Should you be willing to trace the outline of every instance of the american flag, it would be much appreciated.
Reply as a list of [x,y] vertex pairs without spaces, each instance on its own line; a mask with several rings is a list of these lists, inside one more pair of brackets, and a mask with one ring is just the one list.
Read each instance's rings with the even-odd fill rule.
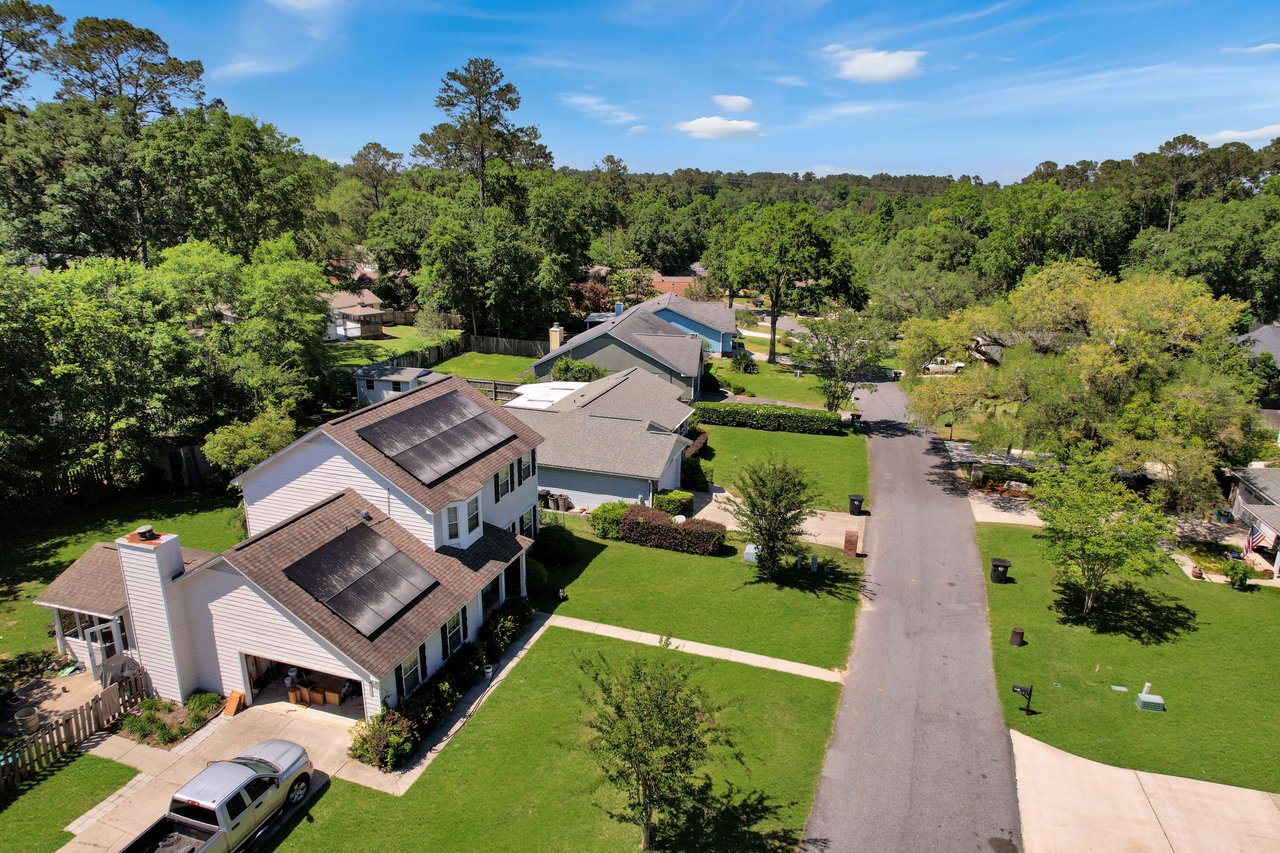
[[1244,554],[1249,554],[1262,544],[1264,537],[1260,529],[1255,525],[1251,525],[1244,549]]

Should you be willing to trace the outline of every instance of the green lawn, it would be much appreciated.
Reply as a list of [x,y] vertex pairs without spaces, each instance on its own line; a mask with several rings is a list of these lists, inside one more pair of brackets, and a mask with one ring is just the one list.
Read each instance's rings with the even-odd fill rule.
[[[742,339],[744,347],[753,352],[767,354],[769,347],[769,342],[767,339],[750,336],[744,336]],[[780,355],[785,355],[789,353],[789,348],[780,334],[776,346],[776,353]]]
[[430,368],[435,371],[457,375],[467,378],[487,379],[510,382],[531,382],[536,381],[532,374],[525,373],[536,359],[517,356],[467,352],[441,362]]
[[534,601],[540,609],[574,617],[826,667],[841,667],[847,660],[854,622],[859,562],[842,556],[837,550],[814,546],[823,558],[832,560],[841,569],[825,584],[815,584],[807,571],[791,587],[757,582],[754,567],[743,562],[736,546],[730,556],[702,557],[595,538],[587,530],[585,517],[569,516],[565,522],[579,538],[578,560],[570,566],[550,570],[550,590],[566,588],[570,600],[561,604],[548,595]]
[[373,340],[357,340],[345,342],[327,343],[334,367],[356,368],[371,363],[384,360],[420,348],[421,339],[414,326],[408,325],[384,326],[383,331],[390,338]]
[[715,373],[727,391],[731,383],[743,387],[748,395],[767,400],[803,404],[821,407],[825,403],[818,387],[818,380],[813,374],[805,374],[799,378],[794,376],[794,368],[783,365],[770,365],[764,362],[758,362],[759,372],[755,374],[735,373],[726,358],[713,361]]
[[859,433],[827,436],[765,431],[745,428],[709,425],[700,427],[709,434],[707,448],[704,454],[712,470],[714,481],[736,495],[735,483],[743,467],[751,461],[772,456],[792,462],[807,473],[813,486],[820,496],[819,509],[846,510],[848,493],[868,494],[868,456],[865,436]]
[[[441,850],[534,851],[624,851],[638,847],[638,828],[612,820],[605,810],[617,808],[620,796],[605,783],[586,747],[585,710],[579,691],[585,680],[576,661],[601,652],[615,661],[629,655],[675,656],[698,670],[697,680],[722,707],[721,721],[730,729],[745,765],[713,763],[707,769],[721,795],[735,786],[719,817],[718,832],[692,832],[667,850],[753,850],[796,849],[820,772],[839,694],[839,685],[553,628],[548,631],[403,797],[394,797],[335,779],[276,849],[287,851]],[[763,796],[763,806],[753,802],[752,794]],[[701,817],[701,807],[688,812]]]
[[37,853],[55,850],[73,839],[72,835],[63,831],[63,827],[75,820],[133,778],[137,771],[128,766],[94,756],[82,755],[61,766],[44,778],[26,786],[19,796],[0,811],[0,847],[11,853],[26,851]]
[[[1266,588],[1244,594],[1225,585],[1190,580],[1172,564],[1166,573],[1141,582],[1137,593],[1109,592],[1095,605],[1097,629],[1063,623],[1045,544],[1024,527],[979,524],[976,529],[985,567],[991,555],[1011,559],[1013,584],[987,586],[998,691],[1009,726],[1069,752],[1109,764],[1280,793],[1280,727],[1274,722],[1280,691],[1273,664],[1274,651],[1280,644],[1280,591]],[[1142,712],[1133,705],[1145,681],[1166,701],[1167,713]],[[1009,689],[1013,683],[1034,685],[1034,716],[1026,717],[1018,710],[1022,700]],[[1016,649],[1007,643],[1011,627],[1024,627],[1028,645]],[[1110,685],[1128,686],[1128,693],[1112,692]]]
[[226,493],[211,495],[170,491],[155,495],[127,495],[103,499],[98,505],[71,511],[53,520],[41,520],[35,527],[35,535],[22,536],[15,527],[0,545],[0,655],[53,647],[54,640],[46,635],[51,621],[50,610],[30,603],[41,590],[95,541],[112,540],[144,524],[152,524],[160,531],[178,533],[184,546],[221,552],[243,538],[237,496]]

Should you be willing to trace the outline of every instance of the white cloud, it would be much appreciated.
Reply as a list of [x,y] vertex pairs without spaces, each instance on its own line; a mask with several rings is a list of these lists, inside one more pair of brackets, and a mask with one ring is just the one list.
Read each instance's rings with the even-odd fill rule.
[[744,112],[750,109],[754,104],[753,99],[739,95],[732,95],[718,94],[712,96],[712,100],[716,105],[725,110],[732,112]]
[[305,64],[320,52],[320,48],[334,38],[347,6],[346,0],[267,0],[264,4],[249,6],[241,26],[242,32],[236,43],[239,48],[229,61],[214,69],[209,75],[215,79],[243,78],[292,71]]
[[706,116],[678,123],[673,127],[695,139],[731,139],[752,138],[761,136],[758,123],[754,121],[723,118],[722,116]]
[[1276,51],[1280,51],[1280,43],[1269,42],[1250,47],[1228,47],[1223,49],[1223,53],[1233,53],[1256,54],[1266,53]]
[[624,124],[636,121],[640,117],[635,114],[622,109],[611,103],[601,96],[586,94],[565,94],[560,96],[561,103],[584,114],[589,117],[607,124]]
[[646,125],[638,124],[627,129],[624,135],[633,136],[646,132],[650,129]]
[[214,79],[230,79],[259,76],[281,73],[293,70],[301,64],[301,60],[283,62],[257,58],[240,58],[220,66],[210,73],[210,77]]
[[805,87],[809,85],[808,81],[804,77],[793,75],[785,75],[771,78],[772,81],[780,85],[791,87]]
[[834,44],[826,47],[823,52],[835,63],[837,76],[863,83],[889,82],[917,75],[921,72],[919,60],[927,53],[923,51],[883,51],[866,48],[852,49]]
[[1204,138],[1206,142],[1247,141],[1259,141],[1264,140],[1269,141],[1274,138],[1280,137],[1280,124],[1272,124],[1249,130],[1223,130],[1209,135]]

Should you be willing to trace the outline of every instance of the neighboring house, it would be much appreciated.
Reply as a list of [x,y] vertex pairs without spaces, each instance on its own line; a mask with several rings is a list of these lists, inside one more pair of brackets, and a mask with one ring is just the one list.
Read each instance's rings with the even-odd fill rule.
[[679,487],[683,450],[691,444],[682,435],[694,410],[680,401],[678,388],[636,367],[590,383],[541,383],[519,387],[517,398],[505,404],[505,409],[548,438],[539,453],[539,488],[568,495],[574,507],[592,509],[606,502],[620,500],[650,504],[655,491]]
[[382,307],[382,300],[366,288],[357,293],[339,290],[325,295],[329,308],[329,317],[326,330],[326,340],[345,340],[383,336],[382,325],[385,319],[385,312]]
[[610,373],[637,367],[681,388],[681,400],[692,401],[697,395],[704,361],[703,340],[695,334],[691,334],[639,306],[635,306],[561,343],[559,326],[553,327],[551,337],[552,351],[534,363],[531,368],[536,377],[548,377],[556,360],[566,355],[593,363]]
[[732,355],[734,337],[737,331],[735,312],[722,302],[700,302],[687,299],[675,293],[666,293],[638,305],[637,309],[649,312],[688,333],[699,335],[706,343],[711,356]]
[[1257,526],[1264,536],[1264,547],[1278,551],[1271,559],[1273,566],[1280,571],[1280,550],[1277,546],[1277,536],[1280,532],[1280,468],[1231,468],[1230,475],[1235,481],[1230,494],[1231,510],[1237,519],[1246,524]]
[[1278,365],[1280,365],[1280,324],[1273,324],[1258,326],[1246,334],[1233,338],[1235,342],[1247,347],[1252,351],[1254,355],[1270,354]]
[[407,696],[479,630],[488,612],[510,596],[525,595],[525,553],[537,528],[537,449],[543,437],[460,380],[440,374],[414,390],[322,425],[237,479],[243,490],[249,538],[219,555],[182,549],[177,536],[142,528],[111,543],[98,543],[40,594],[36,602],[53,609],[60,650],[86,662],[104,682],[131,664],[142,666],[157,696],[180,701],[198,689],[242,692],[248,704],[279,685],[289,667],[304,670],[336,692],[348,681],[357,695],[357,711],[369,716]]
[[363,405],[380,402],[393,395],[412,390],[432,376],[432,371],[426,368],[399,367],[389,362],[379,362],[356,369],[353,373],[358,401]]

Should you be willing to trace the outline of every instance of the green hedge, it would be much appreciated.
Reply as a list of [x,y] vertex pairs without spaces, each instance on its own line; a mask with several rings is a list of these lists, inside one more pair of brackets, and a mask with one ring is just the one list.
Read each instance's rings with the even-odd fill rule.
[[683,515],[687,517],[693,515],[694,495],[688,491],[666,489],[659,491],[653,498],[653,507],[671,515]]
[[681,524],[674,524],[668,514],[657,509],[637,504],[630,507],[620,523],[620,539],[629,543],[692,554],[707,556],[716,556],[723,545],[727,528],[721,524],[701,519],[691,519]]
[[771,431],[781,431],[808,434],[829,434],[843,431],[840,414],[836,412],[779,405],[732,403],[698,402],[693,405],[699,424],[731,426]]

